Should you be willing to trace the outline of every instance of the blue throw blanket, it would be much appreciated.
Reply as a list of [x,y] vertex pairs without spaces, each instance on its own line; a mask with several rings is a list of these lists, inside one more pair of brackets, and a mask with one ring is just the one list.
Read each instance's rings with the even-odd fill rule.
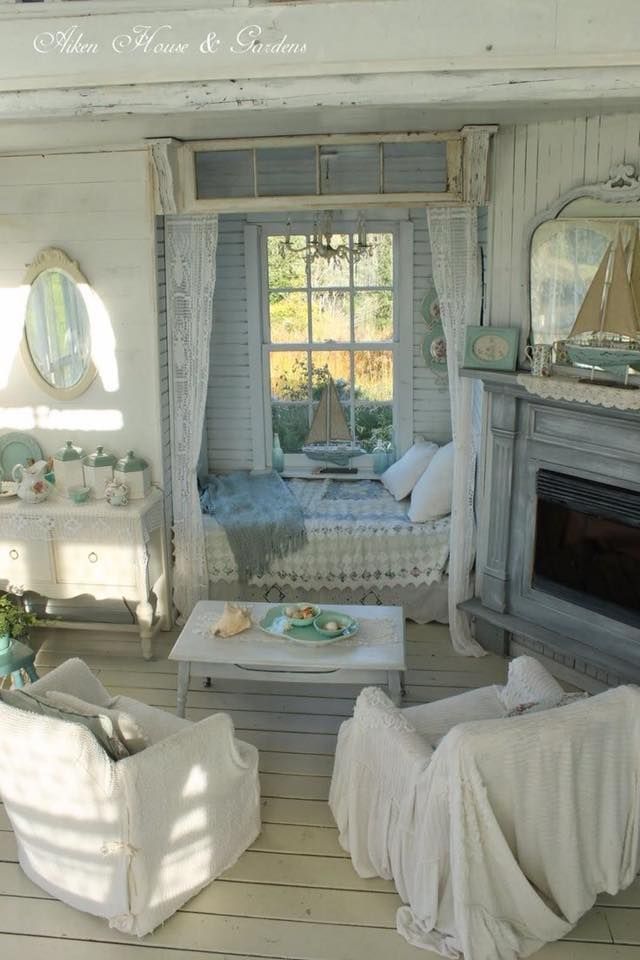
[[207,488],[201,496],[202,511],[212,514],[224,529],[237,564],[239,579],[244,583],[254,576],[261,576],[268,572],[272,561],[300,548],[307,541],[303,513],[297,501],[279,475],[274,472],[267,474],[252,474],[245,471],[211,477]]

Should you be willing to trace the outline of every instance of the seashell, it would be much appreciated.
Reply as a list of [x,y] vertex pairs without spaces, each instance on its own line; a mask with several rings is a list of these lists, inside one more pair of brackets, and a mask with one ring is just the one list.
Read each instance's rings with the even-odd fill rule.
[[219,636],[225,638],[230,637],[244,631],[252,626],[252,622],[249,608],[233,604],[229,602],[225,602],[223,613],[213,629],[214,636]]

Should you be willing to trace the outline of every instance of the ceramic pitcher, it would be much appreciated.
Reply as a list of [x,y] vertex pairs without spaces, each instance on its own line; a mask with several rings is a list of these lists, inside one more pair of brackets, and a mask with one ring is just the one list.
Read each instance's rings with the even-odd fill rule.
[[18,484],[16,492],[19,497],[27,502],[34,503],[39,502],[47,498],[51,489],[51,485],[45,478],[48,468],[46,461],[40,460],[27,467],[21,464],[15,464],[11,475]]

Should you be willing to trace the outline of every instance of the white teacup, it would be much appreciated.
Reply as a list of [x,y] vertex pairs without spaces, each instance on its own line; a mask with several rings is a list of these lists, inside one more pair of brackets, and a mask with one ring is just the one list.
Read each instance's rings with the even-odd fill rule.
[[541,377],[547,377],[551,376],[552,368],[552,346],[547,344],[528,345],[525,350],[525,355],[529,360],[531,364],[531,375]]

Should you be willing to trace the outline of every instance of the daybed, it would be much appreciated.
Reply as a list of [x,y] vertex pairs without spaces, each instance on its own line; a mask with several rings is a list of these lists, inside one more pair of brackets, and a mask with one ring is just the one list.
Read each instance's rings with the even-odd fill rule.
[[408,618],[422,623],[434,620],[447,623],[447,565],[449,553],[450,518],[413,524],[407,517],[408,500],[397,502],[379,482],[366,480],[292,479],[286,483],[303,510],[307,541],[304,546],[273,562],[267,574],[251,577],[247,583],[240,584],[237,567],[224,530],[213,515],[204,515],[206,547],[211,599],[241,599],[277,602],[282,599],[343,603],[377,603],[402,605]]

